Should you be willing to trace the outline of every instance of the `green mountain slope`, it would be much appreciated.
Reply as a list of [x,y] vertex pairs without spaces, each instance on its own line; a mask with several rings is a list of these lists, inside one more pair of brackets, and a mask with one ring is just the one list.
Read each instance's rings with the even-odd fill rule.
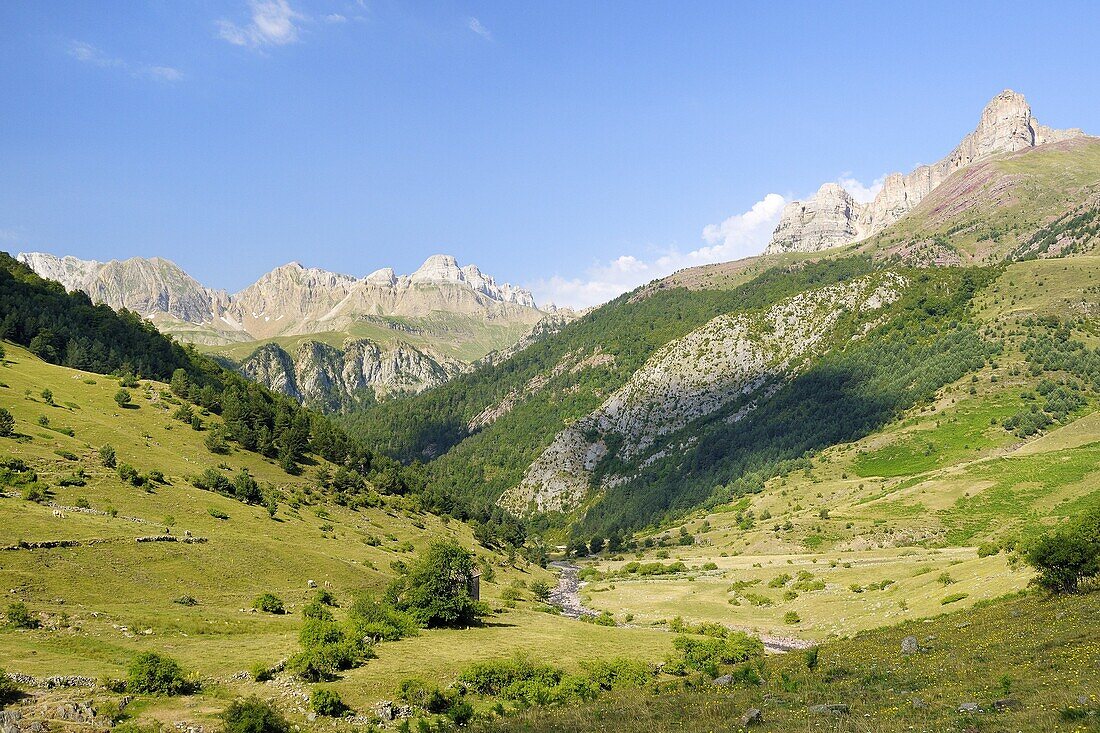
[[[685,271],[620,298],[518,354],[415,398],[372,407],[345,421],[402,460],[428,460],[428,476],[451,495],[504,504],[514,513],[540,515],[537,526],[568,526],[583,536],[629,530],[670,519],[703,504],[717,505],[758,489],[772,477],[800,469],[804,458],[831,446],[865,438],[938,399],[944,388],[990,366],[1006,347],[1004,325],[988,309],[1008,298],[1018,315],[1045,299],[1062,298],[1041,313],[1066,318],[1091,317],[1096,294],[1075,274],[1097,243],[1098,140],[1081,138],[983,161],[956,172],[901,221],[864,243],[817,253],[787,253]],[[792,355],[784,328],[772,339],[782,308],[794,308],[814,326],[815,316],[798,301],[834,282],[850,282],[871,272],[903,278],[897,297],[860,315],[845,305],[836,324],[826,308],[819,320],[829,335],[814,334],[814,348]],[[1060,290],[1003,278],[1000,262],[1038,260],[1028,275],[1067,268]],[[759,371],[734,377],[743,366],[721,365],[737,348],[759,353]],[[684,379],[707,383],[687,388]]]

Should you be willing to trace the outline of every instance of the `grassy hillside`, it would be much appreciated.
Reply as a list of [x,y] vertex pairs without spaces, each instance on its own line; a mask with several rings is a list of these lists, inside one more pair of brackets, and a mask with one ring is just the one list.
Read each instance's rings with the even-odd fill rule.
[[[649,689],[613,693],[591,704],[530,711],[476,725],[474,730],[498,733],[563,733],[575,731],[646,731],[652,733],[708,733],[719,730],[744,730],[736,723],[750,707],[762,711],[762,721],[750,729],[768,731],[817,730],[894,732],[987,731],[1095,731],[1100,702],[1095,670],[1100,661],[1100,639],[1095,630],[1100,618],[1100,594],[1050,599],[1032,595],[991,603],[924,622],[911,622],[820,645],[811,670],[802,652],[767,658],[760,666],[761,683],[723,687],[684,683],[679,691],[656,695]],[[906,636],[913,636],[920,650],[905,654],[901,643]],[[815,707],[833,705],[835,713]]]
[[[667,647],[667,635],[654,631],[623,631],[579,623],[538,611],[530,592],[512,586],[553,577],[543,569],[478,546],[466,524],[425,513],[411,499],[381,496],[379,505],[348,509],[320,494],[311,476],[290,476],[270,460],[242,449],[216,456],[203,445],[204,435],[173,419],[167,384],[142,380],[131,408],[121,410],[112,398],[119,387],[116,379],[48,364],[12,344],[5,344],[8,356],[0,370],[0,404],[15,415],[16,436],[0,439],[0,462],[17,457],[33,469],[46,496],[37,502],[22,498],[30,483],[8,471],[0,511],[0,579],[11,601],[23,601],[43,626],[32,631],[0,627],[0,658],[6,671],[34,675],[76,674],[119,678],[137,653],[151,649],[171,655],[206,684],[201,696],[142,703],[141,717],[209,723],[231,695],[272,689],[234,676],[260,662],[270,665],[298,651],[299,609],[316,594],[307,581],[331,591],[343,606],[359,591],[380,591],[396,575],[390,563],[409,560],[436,538],[453,537],[484,560],[482,595],[497,612],[487,626],[467,631],[423,631],[419,636],[377,647],[378,658],[346,674],[335,686],[352,706],[368,710],[379,700],[393,697],[398,681],[413,674],[446,685],[472,661],[537,647],[568,664],[596,656],[630,653],[657,660]],[[245,469],[279,499],[274,518],[265,508],[194,487],[189,478],[210,466],[232,476]],[[125,482],[99,459],[98,449],[110,442],[119,460],[143,472],[162,471],[165,481],[142,489]],[[250,611],[254,597],[272,591],[286,602],[289,614],[278,616]],[[166,533],[177,542],[136,542],[137,538]],[[61,485],[82,469],[84,486]],[[73,542],[67,547],[39,548],[37,542]],[[184,596],[195,598],[196,606],[174,602]],[[45,388],[52,392],[52,406],[40,396]],[[210,428],[220,419],[208,414]]]
[[1093,253],[1100,240],[1100,139],[1087,137],[1039,147],[981,162],[958,171],[924,199],[914,210],[882,233],[854,246],[855,249],[930,263],[983,263]]

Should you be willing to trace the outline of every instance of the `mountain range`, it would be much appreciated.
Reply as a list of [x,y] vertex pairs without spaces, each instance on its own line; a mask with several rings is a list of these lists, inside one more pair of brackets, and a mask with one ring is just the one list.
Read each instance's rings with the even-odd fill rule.
[[359,395],[421,390],[441,383],[492,351],[510,347],[555,309],[539,310],[530,292],[482,273],[474,264],[460,267],[452,255],[433,255],[411,274],[399,275],[387,267],[360,278],[292,263],[278,267],[234,295],[204,286],[171,261],[156,257],[101,262],[34,252],[18,254],[18,258],[41,276],[88,294],[94,302],[132,311],[150,319],[161,331],[233,360],[245,374],[302,401],[329,410],[345,408]]
[[[1092,266],[1100,238],[1100,140],[1076,131],[1056,132],[1035,123],[1022,96],[1006,91],[987,105],[978,128],[945,161],[893,182],[864,210],[845,199],[843,217],[802,216],[824,197],[790,207],[768,252],[760,257],[685,270],[618,298],[513,356],[397,404],[380,404],[344,419],[403,460],[426,460],[433,482],[520,515],[543,516],[580,534],[629,531],[752,492],[804,465],[807,455],[879,433],[968,379],[987,379],[1000,360],[1029,364],[1025,345],[1007,336],[1025,316],[1040,313],[1068,319],[1096,313],[1084,283],[1022,309],[998,295],[1016,279],[998,276],[1007,263],[1065,258],[1065,271]],[[1024,268],[1028,281],[1043,278]]]
[[870,203],[859,203],[838,183],[826,183],[808,200],[790,202],[784,209],[766,252],[816,251],[860,241],[880,232],[906,215],[955,172],[984,159],[1085,136],[1080,129],[1056,130],[1041,124],[1033,117],[1030,106],[1022,95],[1006,89],[990,101],[984,109],[976,129],[965,137],[946,157],[934,164],[920,166],[908,174],[894,173],[885,177],[881,189]]

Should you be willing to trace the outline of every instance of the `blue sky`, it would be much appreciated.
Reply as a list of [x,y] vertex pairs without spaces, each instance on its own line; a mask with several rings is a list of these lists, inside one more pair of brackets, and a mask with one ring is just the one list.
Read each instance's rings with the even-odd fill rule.
[[6,1],[0,13],[0,249],[45,251],[97,259],[160,255],[174,260],[206,284],[235,291],[273,267],[292,260],[360,276],[384,265],[408,273],[429,255],[441,251],[562,304],[588,305],[686,263],[751,255],[763,247],[782,201],[812,193],[822,181],[850,178],[868,187],[883,174],[940,158],[974,125],[985,102],[1006,86],[1023,92],[1042,123],[1100,132],[1099,3],[898,3],[398,2],[342,0],[150,0],[146,3]]

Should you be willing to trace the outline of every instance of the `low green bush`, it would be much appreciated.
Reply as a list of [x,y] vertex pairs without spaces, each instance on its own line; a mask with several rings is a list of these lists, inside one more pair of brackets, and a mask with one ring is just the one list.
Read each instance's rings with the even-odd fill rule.
[[6,613],[8,624],[13,627],[19,629],[30,629],[37,628],[39,624],[36,618],[31,614],[26,605],[22,602],[13,602],[8,605]]
[[233,701],[221,715],[224,727],[224,733],[289,733],[290,727],[288,722],[272,703],[253,696]]
[[338,693],[334,690],[323,688],[317,688],[313,690],[310,699],[310,707],[315,714],[331,717],[341,717],[350,711]]
[[126,690],[131,693],[172,695],[185,694],[192,690],[192,686],[185,677],[182,667],[174,659],[152,652],[145,652],[134,658],[127,669]]
[[269,592],[265,592],[255,598],[253,604],[253,608],[266,613],[277,614],[285,614],[285,607],[283,601],[277,596]]

